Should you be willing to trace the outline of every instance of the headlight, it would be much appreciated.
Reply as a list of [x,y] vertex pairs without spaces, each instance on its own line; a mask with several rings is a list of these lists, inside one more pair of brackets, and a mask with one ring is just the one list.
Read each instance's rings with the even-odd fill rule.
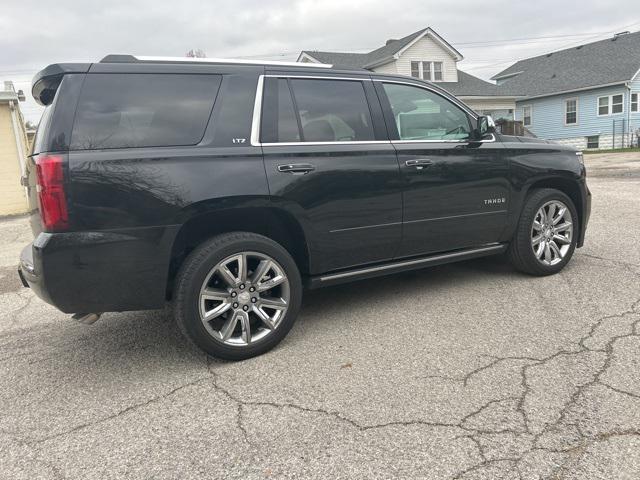
[[579,151],[580,152],[576,152],[576,156],[579,162],[583,165],[584,165],[584,159],[583,152]]

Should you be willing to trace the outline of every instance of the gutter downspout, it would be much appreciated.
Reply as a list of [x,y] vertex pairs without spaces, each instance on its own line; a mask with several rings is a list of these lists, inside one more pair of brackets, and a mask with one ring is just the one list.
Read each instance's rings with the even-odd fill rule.
[[624,85],[627,87],[628,91],[628,96],[627,123],[627,141],[628,145],[627,146],[631,147],[632,143],[632,139],[631,134],[632,136],[631,127],[631,94],[632,96],[631,86],[629,82],[628,82]]

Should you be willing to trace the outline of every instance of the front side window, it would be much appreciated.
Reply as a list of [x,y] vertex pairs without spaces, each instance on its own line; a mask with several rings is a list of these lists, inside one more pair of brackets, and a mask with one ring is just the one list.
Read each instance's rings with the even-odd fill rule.
[[577,124],[577,99],[570,99],[565,101],[565,124],[570,125]]
[[617,95],[613,95],[611,98],[611,110],[612,114],[616,114],[623,113],[623,97],[622,93]]
[[383,87],[388,98],[398,131],[400,140],[463,140],[470,138],[471,128],[467,114],[455,104],[438,94],[422,88],[400,84],[384,83]]
[[433,75],[434,73],[433,80],[436,81],[441,81],[443,80],[443,76],[442,67],[443,66],[442,62],[434,62],[433,65]]
[[221,80],[218,75],[150,74],[88,74],[78,104],[70,146],[71,150],[84,150],[160,146],[180,146],[195,145],[202,139]]
[[524,126],[531,126],[532,124],[532,107],[530,106],[524,106],[523,109],[523,122]]
[[638,100],[639,94],[637,93],[632,93],[631,96],[631,112],[635,113],[639,112],[639,104]]

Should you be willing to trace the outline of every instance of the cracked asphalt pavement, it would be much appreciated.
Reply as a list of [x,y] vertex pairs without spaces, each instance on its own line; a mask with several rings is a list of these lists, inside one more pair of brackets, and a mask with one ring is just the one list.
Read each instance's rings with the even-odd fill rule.
[[501,258],[482,259],[308,292],[298,322],[284,342],[271,353],[238,364],[209,359],[181,337],[168,311],[109,313],[93,326],[82,326],[38,299],[20,284],[15,271],[19,251],[31,238],[25,218],[0,220],[0,477],[9,479],[116,478],[192,479],[335,478],[509,479],[638,479],[640,470],[640,157],[626,158],[622,169],[587,155],[597,176],[588,181],[595,198],[586,243],[560,275],[538,279],[517,273]]

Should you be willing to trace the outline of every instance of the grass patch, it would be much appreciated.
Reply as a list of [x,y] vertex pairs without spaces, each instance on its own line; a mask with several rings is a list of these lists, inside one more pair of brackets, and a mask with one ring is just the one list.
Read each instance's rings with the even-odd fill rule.
[[640,148],[638,147],[633,147],[631,148],[623,148],[609,149],[587,150],[583,150],[583,154],[587,154],[620,153],[640,152]]

